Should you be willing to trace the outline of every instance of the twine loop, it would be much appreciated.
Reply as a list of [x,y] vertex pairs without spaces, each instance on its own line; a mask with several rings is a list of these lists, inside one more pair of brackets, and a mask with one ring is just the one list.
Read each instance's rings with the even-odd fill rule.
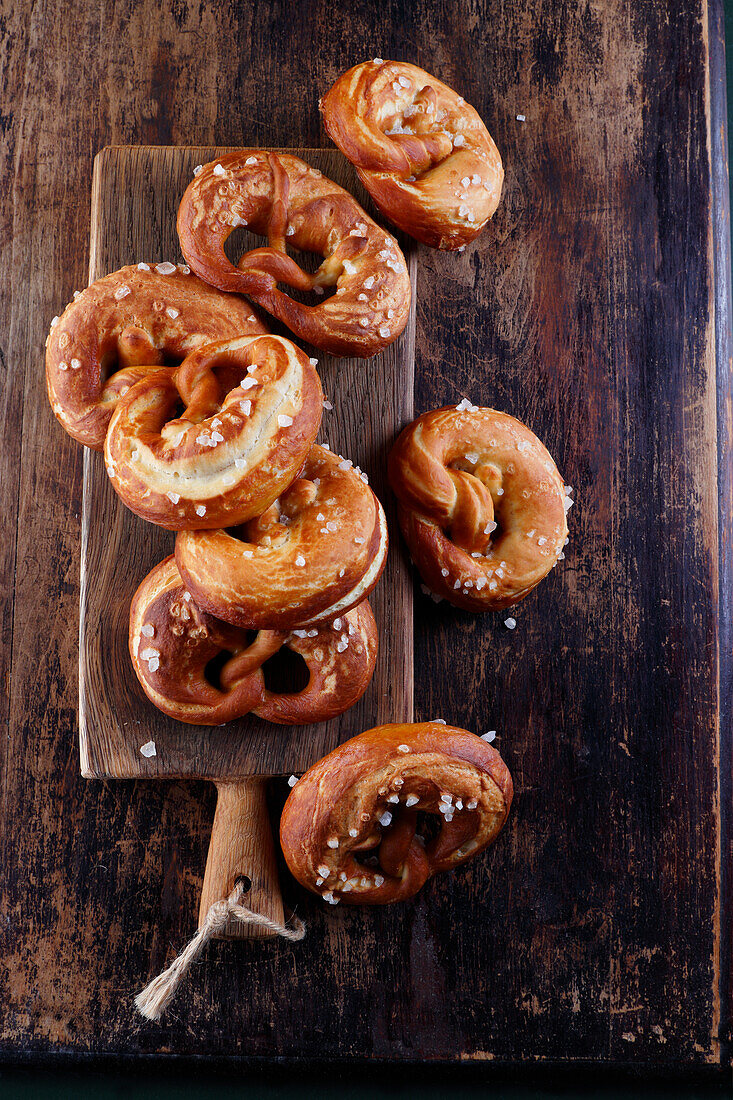
[[223,934],[230,920],[235,920],[243,924],[257,925],[265,928],[290,941],[297,942],[305,937],[305,925],[294,913],[290,917],[290,928],[242,905],[241,901],[249,888],[240,878],[228,898],[219,900],[211,905],[204,921],[187,945],[168,967],[151,981],[135,998],[136,1009],[148,1020],[155,1021],[159,1019],[175,995],[191,966],[200,956],[210,940]]

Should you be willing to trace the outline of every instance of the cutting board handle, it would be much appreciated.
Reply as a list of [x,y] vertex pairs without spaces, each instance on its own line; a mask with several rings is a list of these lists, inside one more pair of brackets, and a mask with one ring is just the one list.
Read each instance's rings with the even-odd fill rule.
[[[229,896],[239,879],[249,880],[252,886],[241,902],[246,907],[280,924],[284,919],[273,840],[266,803],[266,779],[255,777],[242,780],[216,782],[218,797],[208,853],[199,911],[199,929],[202,925],[211,905]],[[229,920],[222,938],[267,938],[276,933],[260,926]]]

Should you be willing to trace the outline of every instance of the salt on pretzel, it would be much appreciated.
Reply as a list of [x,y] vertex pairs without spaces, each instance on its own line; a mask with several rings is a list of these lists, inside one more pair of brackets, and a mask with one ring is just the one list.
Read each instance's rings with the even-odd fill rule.
[[[202,167],[185,192],[178,211],[178,231],[183,254],[197,274],[223,291],[245,294],[283,322],[302,339],[332,354],[368,357],[384,349],[398,337],[408,321],[411,290],[405,259],[394,239],[387,235],[346,191],[296,157],[253,149],[230,153]],[[224,243],[238,225],[268,238],[268,245],[245,253],[235,267],[225,255]],[[278,288],[278,282],[302,292],[336,286],[336,293],[315,306],[302,304]],[[314,275],[306,273],[288,253],[286,247],[321,254],[325,258]]]
[[464,399],[460,404],[425,413],[403,430],[389,455],[389,481],[399,502],[399,523],[415,563],[429,589],[459,607],[474,611],[497,610],[518,602],[544,578],[562,555],[567,538],[566,512],[573,502],[548,450],[528,428],[513,417],[489,408],[477,408]]
[[75,295],[60,317],[54,317],[46,344],[46,376],[49,399],[57,419],[74,439],[96,450],[102,451],[109,421],[120,397],[152,367],[176,364],[202,344],[239,335],[251,335],[267,332],[246,300],[222,293],[191,274],[187,265],[141,263],[125,267],[102,278]]
[[[255,635],[222,622],[200,610],[185,587],[171,555],[152,570],[136,591],[130,610],[129,646],[134,669],[146,695],[161,711],[180,721],[202,725],[220,725],[250,713],[271,722],[281,724],[305,724],[329,720],[353,705],[365,692],[373,673],[378,643],[376,625],[367,601],[350,610],[337,622],[291,633],[263,630]],[[310,674],[307,686],[299,692],[281,693],[267,689],[262,665],[285,647],[302,656]],[[218,674],[210,671],[218,665]]]
[[387,523],[381,504],[352,462],[316,444],[299,476],[262,515],[250,521],[239,533],[225,530],[181,531],[176,540],[176,560],[182,576],[197,603],[209,613],[235,625],[252,629],[267,627],[284,629],[331,620],[360,603],[375,586],[384,566],[388,547]]
[[498,206],[504,175],[500,154],[479,114],[455,91],[417,66],[376,58],[344,72],[320,102],[325,127],[332,140],[356,167],[359,177],[381,211],[399,228],[428,245],[447,250],[462,248],[480,233]]
[[451,869],[482,851],[495,839],[507,818],[513,791],[511,776],[498,752],[472,732],[443,724],[429,723],[381,725],[347,741],[308,770],[295,784],[286,802],[281,819],[280,836],[283,853],[294,878],[330,903],[381,904],[404,900],[416,894],[432,874]]
[[104,452],[107,471],[117,493],[131,510],[145,519],[172,530],[236,525],[262,513],[298,474],[318,431],[322,414],[322,392],[318,375],[308,357],[287,339],[272,335],[240,337],[206,345],[189,355],[177,369],[160,368],[147,373],[119,401],[108,429]]

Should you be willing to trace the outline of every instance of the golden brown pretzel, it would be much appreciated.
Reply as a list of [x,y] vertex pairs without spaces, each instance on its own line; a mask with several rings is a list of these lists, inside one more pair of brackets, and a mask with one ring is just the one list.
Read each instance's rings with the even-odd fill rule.
[[417,568],[430,589],[457,606],[474,611],[503,608],[518,602],[544,578],[562,554],[567,535],[566,512],[572,502],[548,450],[526,426],[509,415],[487,408],[477,408],[464,399],[460,404],[425,413],[402,431],[389,456],[389,481],[399,501],[399,522]]
[[[369,357],[395,341],[408,321],[411,291],[405,259],[394,239],[386,235],[347,192],[296,157],[247,148],[203,166],[185,192],[178,213],[178,230],[182,251],[195,272],[221,290],[245,294],[280,319],[303,340],[334,354]],[[268,245],[245,253],[236,268],[225,256],[223,245],[236,226],[242,225],[268,238]],[[315,306],[304,305],[277,288],[279,282],[303,292],[336,285],[336,294]],[[286,243],[298,250],[319,253],[325,258],[315,275],[308,274],[287,254]]]
[[[160,709],[177,720],[200,725],[218,725],[251,713],[277,724],[304,724],[328,720],[349,708],[362,696],[372,678],[378,642],[375,622],[367,601],[354,608],[336,622],[290,634],[264,629],[255,635],[222,622],[200,610],[184,586],[172,555],[153,569],[138,588],[131,605],[129,643],[133,666],[146,695]],[[290,694],[267,690],[262,665],[285,646],[302,656],[311,676],[304,690]],[[211,672],[212,661],[221,665],[217,677]]]
[[176,561],[184,581],[199,605],[210,613],[239,627],[284,629],[329,620],[361,602],[375,586],[384,566],[388,546],[387,525],[381,504],[351,462],[319,446],[313,446],[298,479],[259,518],[250,521],[239,538],[226,530],[180,531],[176,541]]
[[59,318],[54,318],[46,345],[46,373],[48,394],[54,413],[66,431],[78,441],[97,450],[102,450],[109,421],[120,396],[152,366],[176,364],[202,344],[239,335],[251,335],[267,332],[246,301],[220,292],[190,273],[188,266],[168,263],[150,264],[142,262],[105,276],[75,296]]
[[318,374],[306,355],[291,342],[276,335],[246,336],[206,345],[189,355],[177,369],[160,368],[148,372],[119,401],[108,430],[105,445],[105,464],[114,487],[131,511],[167,529],[206,528],[242,523],[265,510],[298,474],[318,431],[322,414],[322,393]]
[[384,904],[409,898],[436,872],[452,869],[490,845],[506,821],[513,790],[510,774],[498,752],[473,733],[441,723],[383,725],[352,738],[311,767],[293,788],[283,810],[280,829],[281,846],[289,868],[299,882],[334,905],[339,900],[353,904]]
[[498,206],[504,174],[500,154],[478,113],[448,86],[415,65],[376,58],[344,72],[320,102],[327,133],[357,169],[359,177],[382,212],[402,230],[433,247],[452,250],[464,247],[479,234]]

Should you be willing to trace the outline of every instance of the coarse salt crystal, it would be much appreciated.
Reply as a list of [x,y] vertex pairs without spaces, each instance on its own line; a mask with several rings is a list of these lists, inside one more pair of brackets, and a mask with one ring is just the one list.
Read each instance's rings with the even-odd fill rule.
[[158,657],[154,657],[149,660],[148,665],[150,671],[157,671],[159,667],[160,662]]
[[130,287],[126,285],[121,285],[123,286],[118,287],[114,294],[114,297],[116,300],[120,300],[130,294]]
[[405,744],[400,744],[402,745],[398,745],[397,750],[398,751],[405,754],[411,751],[409,746]]
[[454,136],[453,141],[453,145],[457,147],[462,147],[465,143],[465,136],[461,133],[459,133]]
[[178,503],[180,499],[180,494],[172,491],[167,491],[166,495],[170,501],[174,504]]
[[416,805],[419,801],[419,797],[415,795],[409,795],[406,800],[405,804],[408,808]]
[[374,276],[370,276],[364,281],[363,285],[366,289],[370,289],[374,286],[375,278]]
[[252,165],[257,163],[257,157],[253,156],[250,156],[245,162],[246,165]]
[[250,415],[252,404],[250,399],[240,402],[240,408],[242,412],[246,415]]
[[151,740],[140,747],[140,752],[144,757],[149,758],[155,757],[157,753],[155,742]]
[[217,163],[213,169],[213,174],[219,176],[225,176],[225,170],[221,164]]
[[72,370],[79,370],[81,367],[81,360],[77,358],[71,358],[70,365]]
[[484,741],[490,742],[494,741],[496,737],[496,730],[491,730],[481,736],[481,739],[486,740]]
[[283,414],[279,414],[277,420],[278,418],[278,425],[281,427],[290,427],[293,423],[293,417]]
[[301,567],[306,565],[305,559],[302,555],[298,555],[295,560],[296,566]]
[[383,325],[378,328],[379,337],[385,338],[389,337],[391,333],[389,327]]
[[504,622],[504,624],[508,629],[513,630],[516,626],[516,620],[512,617],[508,617]]
[[180,315],[180,311],[173,307],[166,307],[166,313],[170,319],[176,319]]
[[523,114],[517,114],[516,116],[516,120],[522,122],[526,121],[526,116]]
[[291,788],[295,786],[298,781],[298,777],[293,774],[291,774],[288,780],[288,784]]
[[169,275],[175,273],[176,269],[175,265],[167,261],[159,263],[155,266],[155,270],[158,274],[165,275]]
[[332,849],[337,849],[339,846],[339,840],[334,837],[327,839],[327,846]]
[[391,823],[392,819],[392,815],[389,811],[385,811],[378,819],[380,823],[383,827],[387,827]]
[[150,267],[146,262],[141,262],[137,264],[137,269],[140,271],[151,271]]
[[323,404],[323,408],[327,410],[328,411],[332,411],[333,409],[333,404],[329,401],[324,399]]
[[202,505],[198,505],[195,510],[198,516],[203,517],[206,513],[206,506]]

